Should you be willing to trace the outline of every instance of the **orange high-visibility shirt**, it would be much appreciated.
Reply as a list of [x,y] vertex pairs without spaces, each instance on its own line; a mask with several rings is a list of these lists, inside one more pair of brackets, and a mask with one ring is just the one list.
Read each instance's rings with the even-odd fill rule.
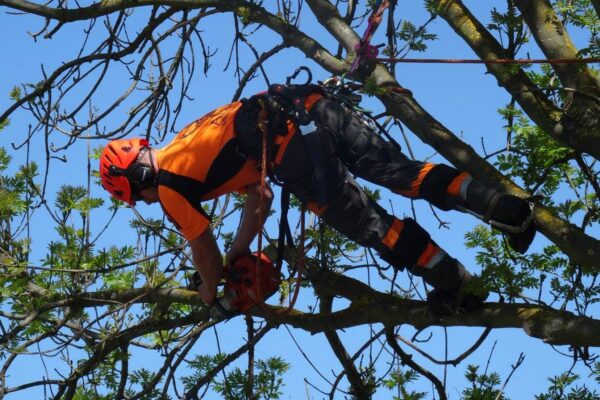
[[259,181],[260,177],[255,160],[249,160],[239,152],[234,130],[234,116],[241,106],[241,102],[235,102],[212,111],[184,128],[171,143],[158,152],[158,170],[157,178],[159,199],[165,213],[188,241],[194,239],[204,232],[210,224],[210,219],[202,207],[201,202],[212,199],[233,191],[243,191],[246,186]]

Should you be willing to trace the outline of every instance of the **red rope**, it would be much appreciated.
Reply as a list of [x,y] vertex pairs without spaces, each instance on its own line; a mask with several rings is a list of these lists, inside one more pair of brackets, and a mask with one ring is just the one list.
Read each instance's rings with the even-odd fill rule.
[[389,5],[389,0],[384,0],[377,3],[375,8],[372,11],[368,21],[368,25],[359,44],[355,47],[356,55],[354,60],[350,68],[349,73],[351,75],[356,71],[363,58],[367,58],[372,59],[376,57],[378,53],[377,47],[371,45],[370,42],[382,19],[383,13]]
[[262,146],[261,163],[260,186],[259,203],[258,218],[258,234],[257,239],[258,255],[256,263],[256,273],[255,288],[263,311],[268,314],[261,286],[261,260],[263,233],[262,235],[265,217],[266,191],[267,161],[267,127],[265,122],[267,119],[267,113],[266,108],[263,102],[259,100],[261,107],[259,114],[259,120],[258,127],[262,134]]
[[265,106],[261,103],[261,109],[259,113],[259,128],[262,134],[262,147],[261,164],[260,187],[258,219],[259,225],[257,243],[258,241],[258,252],[262,253],[262,233],[265,217],[266,191],[267,161],[267,128],[265,124],[266,118],[267,119]]
[[550,59],[493,59],[489,60],[473,59],[427,59],[405,58],[377,58],[378,52],[377,48],[371,45],[370,42],[381,21],[384,10],[389,6],[388,0],[383,0],[376,5],[371,14],[368,21],[368,25],[359,44],[355,47],[356,55],[354,60],[349,70],[350,76],[357,70],[360,63],[364,58],[375,60],[379,62],[394,63],[424,63],[447,64],[553,64],[551,65],[563,64],[600,63],[600,58],[572,58]]
[[423,63],[446,64],[554,64],[594,63],[600,63],[600,58],[561,59],[492,59],[488,60],[474,59],[435,59],[397,58],[377,58],[377,62],[402,63]]

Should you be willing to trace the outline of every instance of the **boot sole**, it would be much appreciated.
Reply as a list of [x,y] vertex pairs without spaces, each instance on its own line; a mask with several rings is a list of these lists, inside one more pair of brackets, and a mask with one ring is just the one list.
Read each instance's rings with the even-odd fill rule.
[[535,237],[537,231],[535,222],[533,220],[529,225],[523,232],[517,233],[509,233],[505,232],[505,235],[507,235],[509,246],[515,251],[521,254],[525,254],[529,248]]

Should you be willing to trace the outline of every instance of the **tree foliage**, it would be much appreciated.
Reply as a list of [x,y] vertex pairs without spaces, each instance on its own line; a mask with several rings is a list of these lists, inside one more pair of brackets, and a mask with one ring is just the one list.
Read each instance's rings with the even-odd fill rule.
[[[14,85],[0,111],[0,344],[0,397],[23,398],[29,394],[52,399],[194,399],[210,394],[229,399],[273,399],[286,397],[289,382],[302,379],[285,375],[292,366],[284,353],[273,356],[265,349],[276,328],[321,335],[338,362],[333,378],[312,364],[324,383],[304,382],[317,395],[364,399],[379,395],[403,399],[433,398],[503,399],[522,362],[521,356],[508,373],[464,362],[489,341],[488,334],[500,328],[515,328],[564,353],[566,368],[548,380],[547,390],[537,399],[597,399],[600,369],[592,348],[600,346],[598,255],[600,123],[600,85],[596,64],[572,61],[599,57],[599,0],[506,0],[489,7],[484,15],[458,0],[428,0],[417,6],[423,18],[408,16],[401,2],[392,1],[379,32],[386,40],[381,54],[396,60],[365,60],[351,76],[348,72],[373,2],[202,0],[112,0],[78,4],[56,0],[40,4],[22,0],[0,0],[3,21],[28,16],[17,35],[28,31],[40,45],[65,41],[63,53],[45,61],[40,73]],[[476,313],[437,318],[427,311],[425,287],[415,278],[396,273],[373,255],[310,216],[306,232],[293,231],[296,245],[303,238],[308,253],[301,258],[293,247],[286,252],[286,279],[281,289],[280,304],[254,308],[250,316],[223,323],[210,319],[197,294],[186,289],[192,265],[183,240],[162,216],[136,219],[124,205],[101,194],[95,169],[100,147],[108,140],[142,132],[152,143],[163,144],[186,122],[182,120],[190,108],[209,110],[205,93],[220,94],[221,86],[208,83],[222,65],[236,86],[228,101],[248,94],[249,87],[272,84],[277,65],[295,58],[299,52],[321,75],[343,75],[359,84],[361,91],[387,116],[385,126],[412,153],[411,137],[415,136],[454,166],[504,190],[536,202],[535,221],[545,240],[524,257],[510,250],[499,233],[481,224],[466,235],[465,246],[475,252],[482,290],[491,291],[491,302]],[[449,29],[485,66],[487,79],[499,85],[508,100],[497,107],[503,131],[487,132],[484,142],[501,136],[506,139],[491,152],[451,131],[411,95],[409,78],[397,75],[397,65],[413,55],[429,57],[432,45],[447,40]],[[437,360],[422,342],[423,332],[435,326],[486,328],[459,357]],[[230,243],[244,198],[230,195],[204,207],[213,217],[212,229],[225,249]],[[457,391],[445,378],[446,367],[462,367],[467,383]],[[528,58],[531,52],[558,63],[502,63],[497,60]],[[298,284],[302,285],[300,300],[287,309],[290,296]],[[39,361],[39,375],[25,373],[22,365]],[[344,332],[355,328],[361,344],[351,345]],[[291,226],[296,228],[300,205],[292,200]],[[302,259],[306,266],[301,284],[294,277]],[[205,27],[213,21],[221,28],[217,37]],[[442,342],[445,335],[434,329],[430,342]],[[268,239],[277,238],[276,228],[266,228]],[[372,197],[380,198],[381,192],[366,187]],[[310,348],[311,340],[306,340],[299,349]],[[226,44],[223,31],[234,38]]]

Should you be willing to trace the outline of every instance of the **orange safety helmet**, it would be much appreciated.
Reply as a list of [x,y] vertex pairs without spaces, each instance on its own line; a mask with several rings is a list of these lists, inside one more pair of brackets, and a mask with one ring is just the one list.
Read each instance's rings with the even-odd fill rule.
[[146,139],[140,138],[133,138],[131,139],[122,139],[111,141],[104,149],[100,158],[100,167],[99,171],[102,185],[114,198],[125,202],[133,206],[136,202],[133,196],[132,185],[128,177],[129,174],[122,172],[128,170],[137,159],[140,151],[144,148],[150,147],[149,143]]

